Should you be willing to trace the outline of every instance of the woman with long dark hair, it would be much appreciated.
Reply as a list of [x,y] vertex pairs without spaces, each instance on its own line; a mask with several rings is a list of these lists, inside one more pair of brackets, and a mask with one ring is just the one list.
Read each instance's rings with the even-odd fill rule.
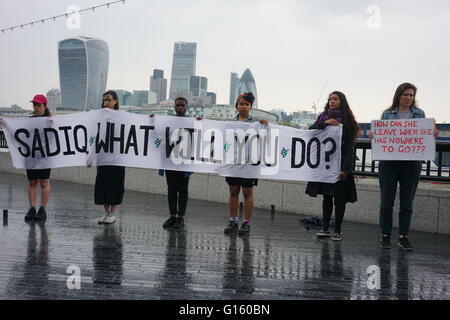
[[[103,205],[105,211],[103,217],[98,220],[98,224],[111,224],[115,222],[115,211],[122,201],[124,192],[125,167],[121,166],[106,166],[98,166],[95,184],[95,205]],[[107,108],[115,110],[119,110],[119,106],[117,94],[113,91],[108,91],[103,94],[103,99],[102,108]]]
[[[381,243],[381,247],[386,249],[391,248],[391,237],[393,217],[393,209],[398,183],[400,186],[399,235],[398,245],[406,251],[412,251],[413,247],[409,241],[408,237],[413,211],[413,203],[417,187],[422,166],[420,161],[379,161],[379,182],[381,194],[380,209],[380,229],[382,236]],[[425,118],[425,114],[423,110],[417,107],[416,98],[417,89],[412,83],[403,83],[397,87],[393,100],[392,105],[382,113],[381,119],[408,119]],[[433,136],[437,137],[439,131],[435,131]]]
[[339,91],[335,91],[330,94],[324,110],[313,125],[308,129],[324,129],[330,125],[336,126],[342,124],[343,128],[341,150],[341,169],[338,175],[338,181],[334,183],[308,182],[306,192],[310,196],[315,197],[319,194],[323,194],[323,229],[315,235],[321,238],[330,237],[329,226],[330,221],[333,210],[333,201],[334,199],[335,215],[336,221],[334,231],[333,240],[338,241],[342,239],[341,227],[347,202],[353,203],[357,201],[356,189],[353,174],[354,142],[361,128],[356,121],[345,95]]

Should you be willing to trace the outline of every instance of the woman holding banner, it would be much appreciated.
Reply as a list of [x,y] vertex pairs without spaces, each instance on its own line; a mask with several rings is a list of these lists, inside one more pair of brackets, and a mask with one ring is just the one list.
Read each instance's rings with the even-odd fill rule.
[[[408,237],[413,211],[413,203],[421,171],[421,161],[379,161],[379,182],[381,194],[380,209],[380,230],[382,235],[381,244],[382,248],[391,248],[391,238],[393,215],[393,207],[398,183],[400,187],[399,233],[398,245],[405,250],[412,251],[413,247],[409,241]],[[415,98],[417,89],[413,84],[407,83],[403,83],[397,87],[393,100],[392,105],[382,113],[381,119],[406,119],[425,118],[425,114],[423,110],[417,107]],[[436,130],[433,136],[437,137],[438,133]],[[369,136],[373,139],[373,134]]]
[[332,125],[336,126],[342,123],[343,127],[341,150],[341,170],[338,175],[338,181],[334,183],[308,182],[306,192],[310,196],[315,197],[319,194],[323,194],[323,229],[315,235],[320,238],[330,237],[329,226],[331,217],[333,210],[333,201],[334,199],[335,215],[336,221],[332,240],[337,241],[342,240],[341,227],[347,202],[355,203],[357,200],[356,188],[353,175],[354,142],[360,130],[360,128],[350,108],[345,95],[341,92],[335,91],[330,94],[324,111],[320,115],[316,121],[309,129],[325,129],[328,125]]
[[[25,221],[34,220],[46,220],[46,212],[45,208],[50,196],[50,179],[51,169],[32,169],[34,170],[27,169],[26,172],[29,183],[28,188],[28,192],[30,208],[25,217]],[[50,113],[47,104],[47,100],[45,96],[40,94],[34,96],[32,101],[33,105],[33,117],[49,117]],[[39,210],[36,213],[36,201],[38,190],[38,184],[41,188],[41,201]]]
[[[98,166],[95,184],[95,205],[103,205],[105,210],[104,216],[98,220],[98,224],[111,224],[115,222],[115,211],[122,201],[124,192],[125,167],[121,166]],[[102,108],[106,108],[118,110],[119,106],[117,94],[113,91],[108,91],[103,94],[103,99]]]
[[[231,234],[237,231],[239,235],[248,235],[250,232],[250,221],[253,209],[254,200],[253,195],[253,186],[257,185],[257,179],[250,179],[238,177],[226,177],[226,182],[228,183],[230,192],[229,199],[229,209],[231,217],[224,230],[224,234]],[[235,106],[238,112],[236,119],[237,121],[250,122],[258,121],[252,118],[250,112],[255,99],[254,95],[250,92],[245,92],[237,98]],[[237,216],[239,203],[239,196],[241,188],[244,196],[244,214],[242,226],[238,229],[238,220]],[[258,120],[262,124],[267,124],[268,120]]]

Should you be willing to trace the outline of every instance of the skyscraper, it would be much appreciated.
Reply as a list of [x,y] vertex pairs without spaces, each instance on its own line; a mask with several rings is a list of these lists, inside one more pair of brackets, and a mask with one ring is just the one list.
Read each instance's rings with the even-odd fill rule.
[[85,37],[76,37],[63,40],[58,43],[59,71],[62,109],[82,110],[89,109],[97,109],[101,108],[102,100],[102,95],[106,90],[106,86],[108,73],[109,55],[108,44],[103,40]]
[[197,45],[196,43],[182,42],[175,42],[174,49],[172,67],[171,81],[170,86],[169,98],[174,99],[177,93],[188,92],[189,90],[189,84],[190,76],[195,76],[196,62],[196,51]]
[[153,72],[153,78],[156,79],[163,78],[164,76],[164,71],[159,69],[154,69]]
[[55,88],[54,88],[50,90],[46,93],[47,102],[48,100],[47,107],[48,107],[51,114],[56,115],[56,113],[57,109],[61,108],[61,94],[59,89]]
[[207,96],[211,98],[211,105],[215,105],[216,103],[216,101],[217,97],[215,92],[207,92]]
[[189,92],[191,92],[193,96],[206,96],[207,94],[207,79],[206,77],[196,76],[191,76],[189,80]]
[[256,86],[255,81],[251,72],[249,69],[246,69],[243,74],[239,81],[238,85],[236,88],[236,92],[235,96],[236,98],[241,94],[245,92],[252,92],[255,98],[254,105],[253,103],[253,108],[257,108],[258,106],[258,102]]
[[153,76],[150,77],[150,91],[156,93],[156,102],[160,102],[166,100],[167,92],[167,79],[164,79],[164,74],[163,70],[155,69],[153,71]]
[[230,87],[229,104],[233,106],[237,97],[236,94],[236,89],[240,80],[237,73],[232,72],[230,76]]

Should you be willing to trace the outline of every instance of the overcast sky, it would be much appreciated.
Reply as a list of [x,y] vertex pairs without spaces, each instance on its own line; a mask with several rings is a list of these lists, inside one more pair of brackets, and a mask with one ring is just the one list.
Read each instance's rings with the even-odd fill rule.
[[[0,106],[7,107],[14,103],[31,110],[29,101],[35,93],[45,93],[53,87],[59,88],[57,42],[68,37],[82,35],[103,39],[108,43],[110,55],[107,89],[148,90],[150,76],[155,68],[163,69],[170,82],[173,43],[177,41],[197,42],[197,75],[208,77],[208,91],[216,91],[218,103],[228,103],[230,71],[240,75],[249,67],[255,78],[260,109],[282,108],[288,112],[299,110],[312,110],[311,105],[318,99],[324,85],[328,81],[325,92],[318,104],[318,109],[322,110],[328,94],[335,89],[345,93],[358,121],[367,122],[379,118],[384,108],[390,105],[396,87],[403,82],[412,82],[419,88],[417,99],[428,117],[434,117],[439,123],[450,122],[450,107],[447,101],[450,89],[450,1],[446,0],[338,0],[126,0],[125,4],[120,3],[81,14],[81,29],[68,29],[66,19],[0,33],[0,89]],[[69,6],[76,5],[82,9],[113,0],[0,0],[0,29],[64,13]]]

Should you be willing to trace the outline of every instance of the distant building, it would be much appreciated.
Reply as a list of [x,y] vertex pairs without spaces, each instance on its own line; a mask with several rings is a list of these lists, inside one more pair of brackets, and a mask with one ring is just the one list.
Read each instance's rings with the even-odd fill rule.
[[106,86],[108,74],[109,52],[107,43],[103,40],[85,37],[75,37],[60,41],[58,45],[59,68],[61,99],[61,109],[77,110],[96,109],[101,108],[102,102],[102,95],[106,90]]
[[174,47],[172,66],[172,70],[170,87],[169,98],[172,99],[176,97],[177,93],[189,91],[189,83],[190,77],[195,75],[196,65],[196,55],[197,45],[196,43],[182,42],[175,42]]
[[206,77],[196,76],[190,76],[189,87],[189,91],[192,95],[193,96],[206,96],[207,94],[207,79]]
[[132,104],[126,104],[128,105],[132,105],[134,106],[141,107],[149,103],[148,101],[149,97],[149,91],[147,90],[134,90],[133,93],[132,100]]
[[211,98],[211,105],[215,105],[216,104],[217,96],[215,92],[207,92],[207,96]]
[[155,69],[153,71],[153,76],[150,77],[150,91],[156,93],[156,101],[159,102],[166,100],[167,94],[167,79],[164,78],[164,74],[163,70]]
[[312,125],[316,120],[317,116],[315,113],[308,111],[300,111],[296,112],[292,112],[292,118],[291,123],[297,125],[295,126],[304,127],[308,127]]
[[122,106],[128,105],[128,102],[132,102],[131,101],[130,97],[132,97],[132,93],[128,91],[119,89],[117,90],[111,90],[115,92],[116,92],[118,99],[119,107]]
[[237,97],[236,94],[237,87],[239,83],[240,78],[239,78],[237,73],[232,72],[230,75],[230,84],[229,103],[230,105],[234,105]]
[[154,69],[153,72],[153,78],[156,79],[164,78],[164,71],[159,69]]
[[158,103],[157,98],[157,93],[152,91],[149,91],[148,94],[147,104],[151,105],[156,104]]
[[53,88],[46,93],[47,103],[48,101],[47,106],[51,114],[55,115],[57,110],[58,110],[62,107],[61,100],[61,94],[59,89],[55,88]]
[[33,112],[31,110],[27,110],[23,109],[19,106],[17,104],[13,104],[10,108],[0,108],[0,116],[11,117],[20,117],[29,115]]
[[[252,92],[255,97],[255,102],[254,100],[253,108],[257,108],[258,106],[258,102],[256,86],[255,81],[251,72],[249,69],[246,69],[240,79],[236,88],[235,94],[235,98],[234,100],[241,94],[245,92]],[[235,101],[233,101],[234,105]]]

